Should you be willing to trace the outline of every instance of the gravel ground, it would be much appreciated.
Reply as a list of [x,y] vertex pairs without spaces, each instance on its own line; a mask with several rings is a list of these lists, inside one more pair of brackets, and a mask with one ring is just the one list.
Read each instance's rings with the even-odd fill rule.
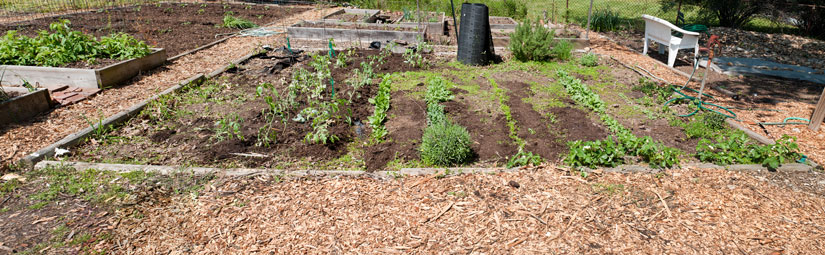
[[[739,254],[815,254],[825,248],[825,198],[802,191],[794,191],[752,174],[716,170],[686,169],[670,171],[665,174],[591,174],[584,179],[566,169],[544,166],[514,173],[464,175],[442,178],[434,176],[401,178],[396,180],[334,178],[283,180],[267,176],[216,181],[197,197],[177,196],[168,201],[138,206],[142,218],[120,217],[111,237],[95,247],[119,254],[410,254],[571,254]],[[123,215],[135,215],[135,211],[122,211]]]

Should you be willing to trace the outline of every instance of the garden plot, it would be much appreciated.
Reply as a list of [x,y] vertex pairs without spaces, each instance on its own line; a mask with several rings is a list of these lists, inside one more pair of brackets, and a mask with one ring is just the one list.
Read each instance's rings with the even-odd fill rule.
[[323,19],[327,21],[352,22],[375,23],[377,19],[376,15],[380,12],[379,10],[359,9],[342,9],[325,16]]
[[416,25],[388,24],[355,23],[345,22],[315,21],[305,21],[300,23],[293,25],[288,28],[288,33],[291,38],[315,40],[327,40],[332,38],[338,41],[363,42],[369,43],[375,41],[383,42],[400,40],[407,42],[415,42],[423,40],[423,35],[426,34],[427,27],[425,26],[420,28]]
[[173,56],[209,43],[216,40],[220,37],[241,30],[237,28],[223,27],[225,17],[230,16],[247,20],[259,25],[275,22],[293,13],[309,9],[304,7],[261,5],[215,4],[199,3],[159,3],[112,9],[105,9],[84,13],[37,19],[20,23],[0,25],[0,32],[16,30],[23,35],[34,36],[38,30],[46,30],[49,24],[64,19],[69,19],[73,28],[99,37],[119,32],[124,32],[157,47],[165,48],[169,56]]

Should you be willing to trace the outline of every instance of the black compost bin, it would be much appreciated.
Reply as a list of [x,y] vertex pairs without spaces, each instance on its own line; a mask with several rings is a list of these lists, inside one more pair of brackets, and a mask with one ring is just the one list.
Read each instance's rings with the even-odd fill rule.
[[470,65],[485,65],[495,60],[495,55],[489,21],[489,11],[487,6],[483,4],[473,3],[463,3],[461,9],[458,45],[458,61]]

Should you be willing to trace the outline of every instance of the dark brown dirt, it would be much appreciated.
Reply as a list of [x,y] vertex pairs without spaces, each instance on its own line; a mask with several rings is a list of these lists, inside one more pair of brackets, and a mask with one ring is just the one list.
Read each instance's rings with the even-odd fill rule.
[[145,41],[149,44],[166,49],[170,57],[212,42],[222,37],[216,35],[237,32],[238,29],[220,27],[225,13],[229,11],[233,12],[235,17],[240,17],[261,25],[277,21],[283,17],[307,10],[307,7],[252,6],[232,4],[191,4],[146,4],[141,6],[120,8],[108,10],[66,15],[57,17],[42,18],[26,22],[7,25],[0,25],[0,32],[4,33],[9,30],[18,30],[21,34],[31,36],[36,34],[38,30],[47,30],[50,23],[63,19],[71,20],[71,28],[99,37],[118,32],[125,32]]
[[[460,95],[466,91],[455,89],[454,93],[457,97],[452,101],[444,102],[445,110],[454,122],[463,126],[468,130],[471,136],[473,143],[471,147],[477,156],[477,160],[481,163],[492,163],[499,165],[506,162],[508,157],[514,155],[518,152],[518,148],[514,141],[509,137],[509,129],[506,124],[507,122],[505,116],[497,115],[490,120],[488,113],[483,113],[472,111],[464,101]],[[487,116],[487,121],[484,120]]]
[[423,135],[423,131],[427,124],[426,115],[426,107],[423,101],[414,99],[405,92],[401,91],[396,91],[391,94],[391,107],[387,114],[389,116],[396,116],[390,121],[386,122],[385,126],[389,133],[386,139],[388,141],[375,146],[370,147],[367,151],[365,158],[368,170],[376,170],[383,169],[387,163],[395,159],[415,160],[419,158],[419,152],[420,140]]
[[517,122],[519,129],[518,136],[524,140],[526,144],[525,149],[531,152],[539,154],[543,158],[553,161],[564,155],[568,150],[566,141],[581,140],[589,141],[603,139],[608,136],[606,130],[590,120],[587,113],[580,110],[568,107],[558,108],[551,108],[551,112],[556,113],[557,124],[561,124],[560,128],[566,136],[560,137],[558,132],[554,133],[551,129],[556,123],[552,123],[530,105],[521,99],[531,97],[528,84],[522,82],[502,81],[500,85],[508,89],[509,99],[507,103],[511,107],[512,116]]
[[[284,123],[277,121],[269,128],[275,131],[277,137],[269,147],[258,144],[259,131],[268,124],[261,110],[269,108],[263,99],[255,96],[256,87],[263,83],[270,83],[284,95],[293,71],[299,68],[308,68],[309,57],[299,57],[296,62],[282,70],[285,55],[273,52],[255,57],[213,80],[229,87],[215,93],[203,95],[208,97],[207,101],[175,108],[193,114],[169,120],[163,123],[154,123],[147,118],[133,120],[129,126],[117,131],[114,135],[126,137],[147,137],[144,142],[109,144],[101,150],[94,144],[86,144],[77,157],[81,160],[113,158],[129,161],[136,160],[152,164],[178,164],[193,163],[205,165],[238,165],[246,167],[279,167],[283,164],[296,163],[305,159],[310,163],[336,159],[350,152],[348,145],[360,137],[366,139],[369,131],[365,121],[373,113],[373,105],[367,101],[375,95],[379,79],[375,79],[372,85],[365,86],[355,91],[346,80],[351,78],[353,69],[360,68],[360,62],[368,61],[380,51],[373,50],[356,50],[348,59],[346,67],[332,69],[337,98],[347,100],[352,96],[352,100],[341,104],[338,112],[334,113],[335,118],[327,128],[330,134],[335,136],[340,140],[325,144],[307,143],[304,136],[313,131],[310,122],[301,123],[291,120],[304,108],[310,105],[303,96],[297,99],[299,107],[289,110],[289,120]],[[240,120],[242,138],[232,137],[221,139],[215,139],[216,122],[229,116],[231,121],[236,115]],[[374,67],[374,72],[380,74],[416,70],[404,62],[403,55],[392,54],[385,57],[383,65]],[[323,94],[324,100],[332,99],[332,91],[330,87]],[[248,157],[240,154],[260,154],[264,157]],[[204,89],[195,87],[193,91]],[[173,97],[173,101],[182,99]],[[126,130],[137,130],[130,133]]]
[[[735,93],[738,99],[745,103],[762,103],[775,104],[781,102],[799,102],[813,104],[817,103],[825,84],[820,84],[808,81],[794,80],[764,76],[731,76],[709,71],[706,88],[720,88]],[[675,68],[689,74],[693,71],[692,66],[678,66]],[[700,67],[696,72],[699,77],[704,74],[705,69]]]
[[[56,238],[72,240],[68,235],[80,236],[80,232],[89,233],[95,233],[104,229],[107,225],[107,219],[112,216],[107,213],[105,209],[95,206],[86,201],[71,197],[62,196],[39,209],[29,208],[39,202],[28,197],[41,191],[34,185],[21,184],[21,187],[13,192],[0,197],[0,209],[4,208],[9,211],[0,211],[0,254],[14,254],[29,251],[40,243],[48,243],[51,239]],[[68,245],[58,250],[51,249],[48,254],[79,254],[79,247],[72,247]],[[52,236],[61,225],[69,230],[64,233],[60,232],[61,236]],[[45,251],[34,250],[33,254],[46,254]]]

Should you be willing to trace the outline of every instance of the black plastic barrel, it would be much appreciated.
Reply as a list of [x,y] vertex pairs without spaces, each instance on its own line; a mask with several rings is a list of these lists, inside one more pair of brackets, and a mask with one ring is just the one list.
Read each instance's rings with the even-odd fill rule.
[[473,3],[462,3],[458,43],[458,61],[470,65],[485,65],[491,62],[495,59],[492,37],[489,21],[489,11],[487,6],[483,4]]

